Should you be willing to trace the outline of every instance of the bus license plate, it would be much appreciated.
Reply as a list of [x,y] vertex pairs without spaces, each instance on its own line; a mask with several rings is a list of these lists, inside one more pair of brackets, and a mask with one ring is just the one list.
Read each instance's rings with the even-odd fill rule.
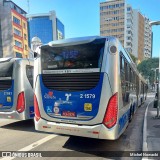
[[64,111],[63,113],[62,111],[62,116],[71,117],[75,117],[76,116],[75,112]]

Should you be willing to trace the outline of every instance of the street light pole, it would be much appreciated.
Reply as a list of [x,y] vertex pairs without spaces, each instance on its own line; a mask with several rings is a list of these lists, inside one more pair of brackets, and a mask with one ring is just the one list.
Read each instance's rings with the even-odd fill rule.
[[[160,25],[160,21],[152,21],[148,23],[152,26],[151,27],[156,25]],[[153,46],[153,31],[151,34],[151,56],[152,58]]]
[[154,117],[159,119],[160,118],[159,113],[159,107],[160,109],[159,102],[159,95],[158,86],[159,88],[157,81],[157,74],[156,73],[158,69],[159,71],[159,68],[152,68],[151,71],[152,69],[155,73],[155,87],[156,97],[155,97],[157,101],[157,107],[156,105],[157,111],[157,115],[158,116]]
[[156,87],[157,83],[156,84],[157,80],[157,73],[156,73],[158,69],[159,71],[159,68],[152,68],[151,71],[152,69],[155,73],[154,72],[155,78],[154,77],[155,81],[155,93],[157,90],[157,85]]

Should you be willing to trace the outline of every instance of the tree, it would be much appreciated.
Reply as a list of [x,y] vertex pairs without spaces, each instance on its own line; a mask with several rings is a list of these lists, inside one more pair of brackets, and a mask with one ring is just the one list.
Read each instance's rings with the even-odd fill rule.
[[[155,73],[152,69],[158,68],[159,66],[159,58],[152,58],[145,60],[141,62],[138,66],[138,69],[139,71],[145,79],[149,79],[149,81],[152,85],[155,81]],[[158,74],[157,75],[158,77]]]
[[129,53],[134,63],[136,64],[137,60],[138,60],[133,54]]

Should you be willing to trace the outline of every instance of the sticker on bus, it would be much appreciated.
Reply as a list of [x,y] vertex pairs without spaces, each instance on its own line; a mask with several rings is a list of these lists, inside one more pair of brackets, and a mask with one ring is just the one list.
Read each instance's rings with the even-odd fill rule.
[[8,97],[7,95],[7,102],[11,102],[11,97]]
[[85,103],[84,106],[84,111],[92,111],[92,104],[90,103]]
[[62,114],[62,116],[71,117],[76,117],[76,113],[74,112],[67,111],[63,111]]

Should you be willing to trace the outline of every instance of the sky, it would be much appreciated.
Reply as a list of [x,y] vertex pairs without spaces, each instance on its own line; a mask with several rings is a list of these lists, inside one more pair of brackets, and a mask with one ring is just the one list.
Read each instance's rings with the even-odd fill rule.
[[[27,0],[11,0],[23,9],[30,14],[41,13],[47,13],[50,11],[55,10],[56,12],[57,17],[61,20],[65,27],[65,38],[79,37],[88,36],[100,35],[100,12],[99,10],[100,2],[104,2],[107,0],[29,0],[29,10],[28,9],[28,5]],[[146,16],[152,21],[156,21],[160,20],[160,16],[159,12],[160,8],[160,0],[127,0],[127,3],[131,5],[134,9],[139,9],[139,10],[142,14]],[[152,27],[153,35],[153,57],[159,57],[160,49],[160,26],[154,26]]]

